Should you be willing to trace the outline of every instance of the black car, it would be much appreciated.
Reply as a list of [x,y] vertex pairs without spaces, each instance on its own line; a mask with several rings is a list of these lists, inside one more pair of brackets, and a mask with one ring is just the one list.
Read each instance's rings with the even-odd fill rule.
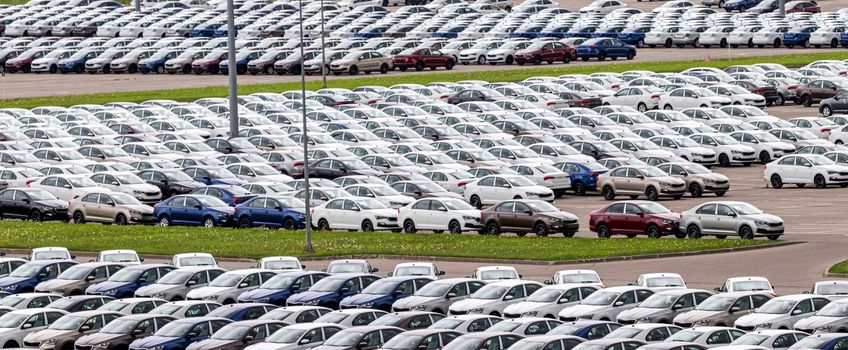
[[833,97],[824,99],[820,103],[819,108],[819,112],[825,117],[829,117],[836,113],[842,114],[848,112],[848,91],[844,91],[846,92],[841,92]]
[[5,218],[12,218],[29,219],[33,221],[61,220],[65,221],[68,220],[68,202],[58,199],[47,191],[34,188],[13,188],[0,191],[0,217]]
[[135,173],[147,183],[158,187],[163,195],[162,198],[163,200],[172,196],[180,194],[186,194],[197,188],[203,187],[204,184],[196,181],[179,169],[149,169]]
[[309,176],[330,179],[334,179],[338,177],[352,175],[378,176],[383,173],[373,169],[365,163],[357,159],[326,158],[317,160],[311,163],[309,167]]
[[70,313],[84,311],[95,310],[107,303],[116,299],[110,297],[98,295],[75,295],[58,299],[47,305],[46,308],[59,309],[64,310]]
[[608,142],[599,140],[584,140],[580,141],[575,141],[568,144],[585,155],[600,159],[618,157],[630,158],[630,155],[620,150]]
[[485,101],[492,102],[504,98],[501,94],[501,96],[495,95],[499,93],[481,89],[467,89],[460,92],[454,94],[448,97],[448,103],[453,104],[458,104],[464,102]]

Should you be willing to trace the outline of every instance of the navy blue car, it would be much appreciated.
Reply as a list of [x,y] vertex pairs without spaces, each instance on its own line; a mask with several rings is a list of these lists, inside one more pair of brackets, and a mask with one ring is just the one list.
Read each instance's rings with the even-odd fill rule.
[[69,57],[65,59],[58,61],[57,64],[59,72],[64,73],[73,72],[79,74],[85,72],[85,65],[87,60],[97,58],[103,51],[95,48],[86,48],[78,51]]
[[196,226],[201,225],[208,228],[218,226],[232,226],[233,222],[234,208],[225,203],[218,198],[204,195],[178,195],[157,204],[154,208],[153,216],[155,221],[161,226],[179,225],[190,226]]
[[345,298],[359,293],[365,288],[381,278],[373,274],[350,273],[344,274],[337,274],[328,276],[320,280],[307,290],[303,292],[290,296],[287,301],[287,305],[292,306],[304,305],[325,307],[333,309],[338,309],[341,301]]
[[164,74],[165,72],[164,66],[166,61],[177,57],[181,52],[172,48],[165,48],[158,51],[149,57],[138,62],[138,71],[144,74],[155,72],[159,74]]
[[155,283],[160,277],[177,268],[166,264],[143,264],[126,267],[122,269],[109,277],[106,281],[94,284],[90,286],[86,289],[85,293],[89,295],[102,295],[118,299],[123,298],[129,298],[134,296],[136,290],[143,286]]
[[582,320],[567,322],[560,325],[550,331],[545,335],[570,335],[580,337],[589,340],[600,339],[621,326],[620,324],[608,321]]
[[810,47],[809,41],[811,33],[817,30],[819,26],[813,25],[805,25],[803,26],[795,27],[784,33],[784,45],[789,48],[791,48],[797,45],[806,47]]
[[417,290],[435,279],[425,277],[401,276],[403,277],[392,277],[386,278],[376,281],[363,290],[358,294],[347,297],[342,300],[340,304],[341,308],[366,308],[377,309],[389,312],[393,303],[398,300],[412,295]]
[[728,12],[736,11],[743,12],[748,9],[752,8],[758,5],[762,0],[730,0],[725,2],[724,9]]
[[841,350],[848,346],[848,334],[844,333],[818,333],[806,337],[796,343],[791,347],[794,349],[807,349],[830,350]]
[[193,318],[178,319],[170,322],[156,331],[153,335],[139,339],[134,340],[129,346],[129,348],[136,349],[178,350],[184,349],[189,345],[196,342],[207,339],[215,332],[233,321],[227,319],[214,317],[191,317]]
[[305,214],[305,203],[299,199],[295,198],[276,195],[254,197],[235,207],[235,218],[240,228],[246,228],[260,226],[279,228],[290,230],[305,228],[306,223]]
[[17,268],[6,277],[0,278],[0,291],[7,293],[13,294],[29,292],[33,292],[36,285],[42,282],[54,279],[68,268],[77,264],[76,262],[65,260],[46,260],[42,261],[35,261],[26,263]]
[[596,191],[597,180],[599,175],[609,171],[606,167],[599,163],[595,162],[560,162],[553,166],[569,174],[571,181],[572,189],[576,195],[582,196],[588,191]]
[[618,33],[617,38],[626,44],[633,45],[637,47],[643,47],[644,45],[645,33],[651,30],[651,26],[637,26],[633,27],[629,27],[625,28],[620,32]]
[[227,169],[217,166],[193,166],[184,168],[184,172],[195,180],[206,185],[215,185],[219,184],[230,185],[243,185],[247,183],[246,181],[240,179]]
[[210,312],[204,316],[225,318],[234,321],[254,320],[259,318],[277,307],[276,305],[261,303],[243,303],[239,304],[232,304],[224,305]]
[[[248,64],[252,61],[257,59],[265,53],[261,50],[251,50],[249,51],[239,51],[236,55],[236,70],[237,74],[246,74],[248,71]],[[219,64],[219,72],[224,75],[228,74],[229,66],[229,60],[222,60]]]
[[252,194],[241,186],[229,185],[212,185],[193,190],[188,194],[199,195],[205,195],[215,197],[231,206],[234,206],[247,201],[257,196]]
[[596,58],[600,61],[603,61],[607,58],[615,59],[622,57],[632,60],[636,55],[636,47],[625,43],[618,39],[612,38],[594,38],[586,41],[577,47],[577,58],[587,61],[591,58]]
[[290,296],[307,289],[323,278],[330,275],[324,272],[304,271],[283,273],[273,277],[261,285],[259,288],[239,294],[238,302],[256,302],[267,303],[284,306]]

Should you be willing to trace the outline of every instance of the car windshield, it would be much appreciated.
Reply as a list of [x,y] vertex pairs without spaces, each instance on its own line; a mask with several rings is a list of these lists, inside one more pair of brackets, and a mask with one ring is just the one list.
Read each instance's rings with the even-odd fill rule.
[[633,327],[621,327],[615,330],[614,330],[607,335],[610,339],[615,338],[632,338],[636,336],[643,331],[642,329]]
[[[315,283],[312,287],[309,288],[310,291],[321,292],[332,292],[338,290],[339,287],[345,283],[348,279],[340,278],[324,278]],[[328,268],[328,272],[332,273],[337,272],[349,272],[347,271],[330,271]]]
[[733,341],[730,345],[759,345],[771,337],[767,335],[751,334],[750,333],[742,336]]
[[816,316],[837,317],[844,317],[848,316],[848,303],[844,302],[834,302],[826,305],[821,309],[815,313]]
[[669,175],[656,168],[652,167],[643,167],[639,169],[642,173],[644,175],[647,177],[662,177],[667,176]]
[[[39,272],[40,272],[44,266],[39,264],[24,264],[13,271],[8,277],[31,277],[35,276]],[[9,297],[0,300],[1,305]]]
[[825,337],[823,338],[813,336],[809,336],[799,341],[793,345],[788,348],[791,349],[821,349],[833,339]]
[[431,268],[427,266],[402,266],[396,268],[394,272],[393,276],[425,276],[432,275]]
[[192,178],[183,172],[181,171],[176,171],[172,172],[165,172],[164,174],[166,178],[170,181],[177,182],[192,181]]
[[124,302],[115,301],[111,301],[98,308],[98,310],[109,311],[119,311],[130,305],[130,303]]
[[296,342],[308,330],[300,329],[290,329],[284,328],[274,333],[265,340],[265,342],[279,344],[291,344]]
[[299,276],[287,276],[279,275],[273,277],[261,285],[261,288],[268,289],[284,289],[290,287],[294,281],[298,279]]
[[229,324],[217,331],[215,331],[211,337],[211,339],[224,340],[240,340],[251,330],[251,326]]
[[678,277],[652,277],[647,279],[646,283],[647,287],[651,288],[662,287],[680,287],[685,285],[682,279]]
[[419,343],[424,336],[418,335],[410,335],[400,334],[395,336],[386,342],[381,348],[384,349],[394,349],[401,350],[414,349]]
[[753,137],[760,142],[780,142],[780,140],[775,136],[769,133],[763,132],[759,132],[761,133],[752,133]]
[[482,287],[477,291],[471,295],[471,298],[478,299],[484,299],[488,300],[499,299],[511,288],[508,286],[491,285],[487,285]]
[[344,330],[337,333],[325,341],[323,345],[325,346],[346,347],[350,347],[357,343],[362,337],[364,333],[354,330]]
[[0,317],[0,328],[16,328],[21,325],[24,321],[31,316],[27,314],[8,313]]
[[590,344],[582,343],[577,345],[571,350],[602,350],[607,348],[607,344]]
[[[176,285],[180,285],[186,282],[189,278],[195,274],[195,272],[189,271],[182,271],[174,270],[166,274],[157,281],[157,284]],[[205,273],[204,271],[200,273]]]
[[131,282],[136,281],[136,279],[145,271],[141,269],[122,269],[117,272],[109,277],[107,281],[114,282]]
[[823,156],[819,155],[810,155],[806,156],[807,161],[808,160],[814,165],[832,165],[836,164],[835,162]]
[[464,323],[463,320],[448,318],[444,318],[432,324],[429,328],[436,329],[455,329]]
[[25,163],[40,162],[40,160],[34,156],[30,154],[26,153],[22,153],[18,154],[9,154],[15,161],[17,163]]
[[57,276],[58,279],[71,280],[80,280],[86,277],[93,269],[92,267],[84,266],[76,265],[78,266],[73,266],[69,268]]
[[485,280],[513,279],[518,279],[519,277],[515,270],[501,269],[495,270],[485,270],[481,272],[479,278]]
[[753,280],[751,281],[741,281],[733,283],[733,287],[734,291],[766,291],[773,290],[769,282],[760,280]]
[[594,305],[598,306],[603,305],[609,305],[618,297],[619,293],[612,291],[598,291],[591,294],[584,299],[580,304],[589,305]]
[[504,332],[511,332],[523,324],[519,321],[501,321],[490,327],[485,331]]
[[108,334],[127,334],[131,332],[135,327],[140,322],[136,320],[124,319],[119,318],[103,326],[98,332]]
[[556,288],[543,288],[538,290],[529,296],[525,301],[532,302],[544,302],[548,303],[553,302],[559,300],[560,296],[563,294],[563,290]]
[[650,308],[663,309],[671,307],[678,298],[678,295],[653,294],[646,299],[638,305],[638,307],[645,308]]
[[696,306],[695,310],[712,311],[720,311],[727,310],[736,300],[736,298],[730,297],[716,296],[712,296],[703,301],[702,303]]
[[185,322],[170,322],[164,326],[154,333],[155,336],[164,337],[183,337],[189,330],[195,326],[195,323]]
[[237,285],[245,276],[243,274],[233,273],[224,273],[213,280],[208,286],[215,287],[233,287]]
[[795,301],[785,300],[773,299],[768,301],[755,311],[756,313],[771,314],[786,314],[790,312],[796,303]]
[[48,326],[48,329],[55,330],[74,330],[79,328],[88,318],[83,316],[65,315],[60,318],[53,323]]
[[505,178],[509,183],[516,187],[535,186],[536,186],[536,184],[530,180],[525,177],[521,177],[518,176],[514,177]]
[[637,205],[646,213],[649,214],[672,213],[669,209],[658,203],[654,202],[642,202]]
[[85,177],[67,177],[66,180],[71,183],[73,187],[97,187],[98,185],[89,178]]
[[452,283],[444,283],[434,282],[425,285],[414,294],[415,296],[430,297],[439,297],[444,295],[455,285]]
[[693,341],[704,333],[700,331],[690,330],[683,330],[676,333],[669,337],[666,341],[690,342]]

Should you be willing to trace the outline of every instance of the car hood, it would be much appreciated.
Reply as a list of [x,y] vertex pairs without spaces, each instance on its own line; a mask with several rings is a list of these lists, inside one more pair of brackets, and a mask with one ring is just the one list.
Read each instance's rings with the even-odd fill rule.
[[729,179],[724,175],[716,173],[706,173],[704,174],[697,174],[696,176],[700,177],[700,178],[712,180],[717,181],[729,181]]
[[535,311],[552,305],[551,303],[541,302],[533,302],[523,301],[518,303],[507,306],[504,310],[504,314],[517,314],[530,311]]
[[465,299],[456,302],[450,306],[450,310],[459,310],[459,311],[485,307],[494,304],[498,303],[502,300],[498,299]]
[[217,287],[205,286],[191,291],[187,293],[187,298],[202,298],[210,296],[213,296],[233,290],[234,287]]
[[180,181],[178,182],[174,182],[174,184],[180,186],[190,188],[199,188],[205,186],[201,183],[196,181]]
[[387,295],[377,294],[357,294],[344,298],[341,303],[346,304],[362,304],[376,301],[380,299],[387,298]]
[[692,323],[701,320],[711,319],[718,316],[722,315],[726,313],[726,311],[714,311],[696,310],[686,312],[675,317],[674,322],[688,323]]
[[157,336],[153,335],[155,336],[151,336],[136,340],[131,343],[131,348],[149,348],[154,347],[158,345],[166,343],[180,339],[180,337],[167,337]]
[[182,285],[177,285],[155,284],[144,286],[138,289],[136,292],[137,295],[143,295],[147,296],[165,293],[178,289],[182,287]]
[[325,292],[307,291],[305,292],[296,294],[289,298],[289,301],[295,301],[302,302],[325,297],[336,293],[332,292]]
[[788,318],[788,315],[782,314],[768,314],[752,313],[752,314],[741,316],[736,322],[737,325],[744,326],[754,326],[759,325],[765,323],[769,323],[779,321],[779,320]]
[[443,299],[442,297],[433,297],[415,296],[411,296],[399,300],[394,303],[393,306],[399,308],[411,308],[418,305],[427,304]]
[[72,330],[58,330],[44,329],[30,334],[25,337],[25,341],[30,342],[42,342],[51,339],[64,336],[69,334],[73,332],[76,333],[77,331],[76,329]]
[[783,221],[781,218],[775,215],[763,213],[764,214],[744,215],[741,217],[748,218],[754,220],[764,221],[770,223],[782,223]]
[[24,277],[3,277],[5,278],[0,278],[0,286],[4,286],[16,284],[25,282],[30,280],[32,278]]
[[56,199],[54,200],[43,200],[35,201],[34,204],[37,204],[49,207],[56,208],[62,208],[66,209],[68,207],[68,203],[69,202]]
[[577,216],[570,213],[564,212],[546,212],[538,214],[542,216],[559,219],[562,220],[578,220]]
[[92,291],[97,292],[101,292],[110,290],[127,286],[134,282],[113,282],[108,281],[102,282],[88,287],[87,292]]
[[656,214],[651,214],[652,216],[667,220],[678,221],[680,218],[680,214],[676,213],[660,213]]
[[58,288],[64,287],[81,282],[77,280],[54,279],[39,283],[37,286],[39,290],[54,290]]
[[97,332],[99,333],[94,333],[80,337],[76,342],[76,344],[81,345],[85,344],[92,345],[112,341],[119,338],[127,336],[128,335],[118,334],[101,333]]
[[559,314],[559,316],[564,317],[579,317],[585,315],[593,314],[604,310],[610,307],[610,305],[577,305],[563,309]]
[[623,311],[618,315],[618,319],[637,320],[641,318],[648,317],[663,313],[667,311],[667,309],[647,308],[637,307],[632,309]]
[[199,342],[193,343],[188,347],[192,350],[208,350],[221,348],[234,345],[237,343],[241,343],[241,341],[235,340],[206,339]]
[[270,289],[260,288],[256,289],[242,293],[239,297],[241,299],[256,299],[260,298],[269,297],[279,293],[282,293],[286,291],[286,289]]
[[[135,204],[133,205],[124,205],[124,207],[130,210],[139,212],[143,214],[152,214],[154,210],[154,208],[150,206],[141,204]],[[158,191],[158,188],[155,190]],[[155,192],[153,191],[148,191],[151,192]]]
[[848,318],[844,317],[817,316],[816,316],[811,316],[800,320],[795,323],[794,327],[797,329],[808,329],[817,328],[830,325],[832,324],[841,323],[848,321]]

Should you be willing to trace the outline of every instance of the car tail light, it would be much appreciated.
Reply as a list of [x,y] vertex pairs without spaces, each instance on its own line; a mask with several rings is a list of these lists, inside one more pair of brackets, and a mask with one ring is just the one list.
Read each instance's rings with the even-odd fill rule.
[[550,101],[545,104],[548,106],[550,106],[555,104],[555,102],[551,101]]
[[[821,127],[820,132],[824,133],[825,132],[829,132],[832,130],[829,128],[822,128]],[[1,182],[0,184],[2,184]]]
[[651,99],[660,99],[661,96],[659,95],[653,95],[652,94]]
[[620,85],[616,84],[615,84],[611,86],[612,90],[618,91],[620,89]]
[[587,99],[583,99],[579,101],[582,103],[589,103],[589,100]]
[[797,86],[791,85],[786,88],[791,90],[793,89],[797,89]]
[[757,88],[754,90],[760,92],[765,91],[765,88],[759,87],[760,88]]
[[469,183],[465,181],[462,181],[457,183],[457,186],[462,187],[466,186]]
[[26,186],[29,187],[30,187],[30,184],[35,180],[26,180]]
[[554,179],[554,176],[544,176],[543,179],[544,181],[548,181],[549,180]]
[[596,176],[600,175],[600,173],[594,172],[590,172],[589,176],[592,177],[598,177]]
[[243,197],[234,197],[234,203],[239,203],[245,200],[247,198]]
[[596,46],[594,45],[589,45],[589,48],[594,49],[596,49]]

